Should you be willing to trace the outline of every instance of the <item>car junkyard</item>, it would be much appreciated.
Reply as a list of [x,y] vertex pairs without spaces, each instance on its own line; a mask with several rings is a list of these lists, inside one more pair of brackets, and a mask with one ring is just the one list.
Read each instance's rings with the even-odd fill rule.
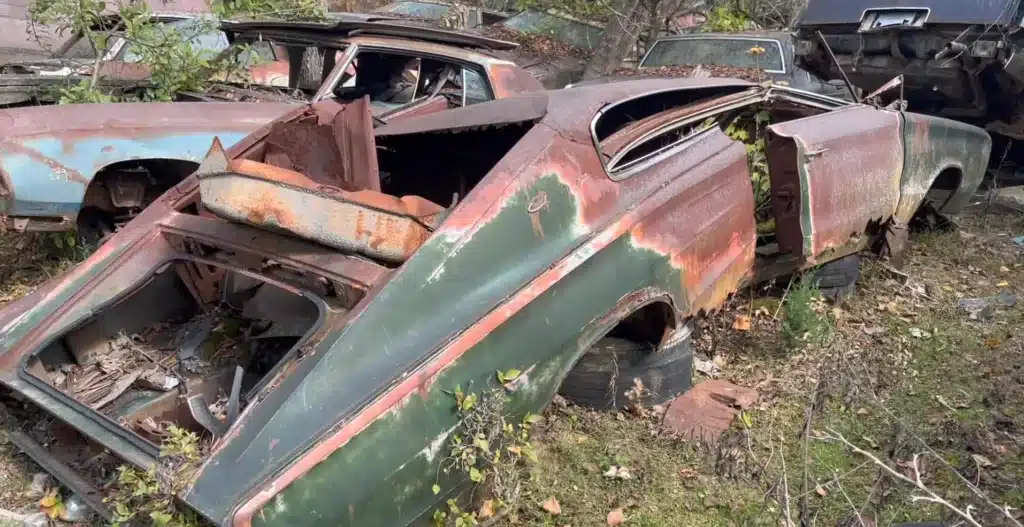
[[[0,272],[0,458],[32,459],[36,474],[22,483],[0,462],[0,516],[22,524],[251,525],[874,525],[938,519],[939,525],[1020,525],[1019,457],[1024,451],[1021,317],[1016,295],[1024,283],[1024,206],[991,200],[994,139],[981,123],[921,108],[899,91],[920,81],[854,82],[827,73],[845,71],[844,46],[824,66],[810,36],[831,52],[838,30],[807,29],[824,0],[813,0],[799,31],[705,32],[653,38],[634,67],[583,80],[582,54],[567,62],[531,59],[507,33],[552,13],[529,9],[507,16],[489,7],[472,29],[446,28],[436,2],[394,2],[369,14],[335,13],[320,21],[234,20],[202,26],[225,39],[214,51],[240,66],[166,102],[59,104],[30,97],[0,111],[0,208],[4,259]],[[88,59],[108,66],[125,58],[116,43]],[[28,261],[41,240],[59,272]],[[70,69],[73,83],[117,77]],[[559,27],[599,27],[562,17]]]

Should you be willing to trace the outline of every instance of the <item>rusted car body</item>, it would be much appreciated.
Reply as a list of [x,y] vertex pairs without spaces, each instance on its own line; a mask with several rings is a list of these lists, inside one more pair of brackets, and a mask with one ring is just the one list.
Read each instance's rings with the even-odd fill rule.
[[[320,103],[298,110],[223,151],[215,143],[196,173],[162,196],[80,266],[0,311],[0,382],[63,423],[77,441],[14,436],[62,481],[93,497],[61,450],[88,442],[142,468],[157,462],[159,436],[151,421],[165,419],[215,438],[211,449],[180,499],[217,525],[407,525],[419,523],[465,482],[438,469],[459,422],[450,393],[458,386],[477,392],[505,389],[513,416],[544,409],[582,354],[625,323],[645,318],[643,336],[665,348],[689,337],[688,320],[721,306],[730,294],[747,285],[870,247],[910,221],[938,179],[960,182],[935,207],[951,213],[964,205],[981,179],[991,142],[983,130],[956,122],[855,104],[794,90],[725,79],[653,79],[534,93],[373,127],[366,99],[342,106]],[[261,316],[290,337],[265,366],[239,358],[202,375],[179,370],[178,391],[105,397],[74,387],[84,365],[120,379],[128,373],[104,364],[118,335],[146,334],[145,326],[190,328],[193,319],[236,308],[246,314],[264,289],[282,298]],[[722,130],[737,111],[770,112],[772,125],[765,130],[776,232],[770,240],[758,237],[747,149]],[[161,324],[170,316],[165,308],[145,307],[153,297],[189,306],[186,323]],[[226,418],[210,417],[207,404],[217,391],[228,393]],[[164,365],[184,362],[181,343],[150,357]],[[496,384],[494,372],[515,369],[523,373],[503,387]],[[283,319],[307,310],[300,326],[285,333]]]
[[[370,76],[369,61],[418,59],[422,63],[416,91],[409,99],[396,102],[372,101],[378,123],[543,89],[540,83],[514,63],[490,56],[488,48],[512,49],[514,44],[448,31],[388,24],[366,16],[347,15],[330,24],[273,23],[241,23],[225,26],[234,48],[267,58],[253,67],[254,78],[264,84],[216,86],[210,93],[184,94],[180,103],[50,106],[10,109],[1,118],[7,122],[0,148],[0,217],[6,227],[21,231],[61,231],[77,226],[100,237],[116,229],[154,198],[192,172],[215,136],[228,146],[303,102],[333,101],[336,105],[358,96],[363,86],[382,79]],[[320,53],[324,69],[305,79],[313,84],[300,85],[299,67],[304,53]],[[367,63],[363,74],[357,74],[355,65],[361,60]]]

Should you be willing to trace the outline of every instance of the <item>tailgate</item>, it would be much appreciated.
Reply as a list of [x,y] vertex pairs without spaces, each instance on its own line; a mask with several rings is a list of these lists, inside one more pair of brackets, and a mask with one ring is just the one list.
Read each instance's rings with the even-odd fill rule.
[[867,9],[929,9],[926,24],[991,24],[1004,25],[1012,23],[1017,17],[1017,9],[1021,0],[821,0],[810,0],[806,11],[799,24],[804,27],[834,24],[859,24]]

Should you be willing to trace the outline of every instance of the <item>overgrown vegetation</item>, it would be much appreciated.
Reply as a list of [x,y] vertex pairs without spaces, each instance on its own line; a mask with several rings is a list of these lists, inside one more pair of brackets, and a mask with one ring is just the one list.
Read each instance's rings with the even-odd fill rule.
[[113,493],[105,499],[110,505],[114,515],[113,524],[116,527],[144,519],[146,523],[159,527],[196,527],[202,524],[195,512],[177,505],[175,496],[189,484],[201,457],[200,438],[192,432],[175,426],[169,426],[167,437],[161,446],[159,465],[151,467],[145,471],[129,465],[119,467],[119,474]]
[[[447,510],[436,510],[433,515],[434,525],[443,526],[453,525],[457,527],[476,525],[479,521],[508,516],[509,521],[516,521],[525,485],[529,477],[529,467],[536,459],[530,437],[531,426],[541,417],[530,413],[517,422],[509,415],[508,400],[503,385],[514,382],[521,375],[517,369],[497,373],[498,387],[479,393],[464,393],[459,386],[453,393],[459,425],[450,438],[448,456],[442,461],[441,470],[446,475],[456,474],[454,479],[467,478],[471,484],[471,490],[462,502],[454,498],[447,500]],[[434,494],[441,492],[440,485],[434,484]]]
[[[241,56],[252,57],[256,55],[240,53],[245,49],[238,48],[230,53],[217,53],[203,47],[201,39],[218,34],[218,20],[253,18],[276,18],[292,20],[322,19],[325,13],[317,0],[214,0],[211,5],[212,16],[200,17],[176,25],[153,23],[154,14],[147,3],[126,1],[114,3],[103,0],[36,0],[29,9],[33,23],[52,26],[80,36],[82,44],[93,58],[88,79],[57,87],[50,97],[61,103],[97,103],[131,101],[172,101],[178,93],[205,90],[214,79],[246,78],[245,71],[253,62],[242,62]],[[101,84],[101,64],[108,50],[121,41],[130,48],[132,62],[147,69],[148,79],[141,88],[127,90]]]
[[780,326],[780,332],[785,343],[792,348],[797,348],[808,343],[821,345],[830,334],[831,327],[826,310],[825,302],[816,285],[812,273],[808,273],[796,279],[783,305],[783,314]]

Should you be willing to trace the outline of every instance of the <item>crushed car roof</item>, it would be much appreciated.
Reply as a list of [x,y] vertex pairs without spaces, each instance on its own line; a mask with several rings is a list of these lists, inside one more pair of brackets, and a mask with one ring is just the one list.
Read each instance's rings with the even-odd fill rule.
[[333,15],[324,22],[250,21],[225,23],[221,26],[228,33],[257,32],[286,32],[297,31],[315,38],[345,38],[351,36],[387,36],[434,42],[454,46],[480,48],[491,50],[511,50],[517,48],[518,44],[473,34],[405,23],[393,17],[369,14],[346,13]]

